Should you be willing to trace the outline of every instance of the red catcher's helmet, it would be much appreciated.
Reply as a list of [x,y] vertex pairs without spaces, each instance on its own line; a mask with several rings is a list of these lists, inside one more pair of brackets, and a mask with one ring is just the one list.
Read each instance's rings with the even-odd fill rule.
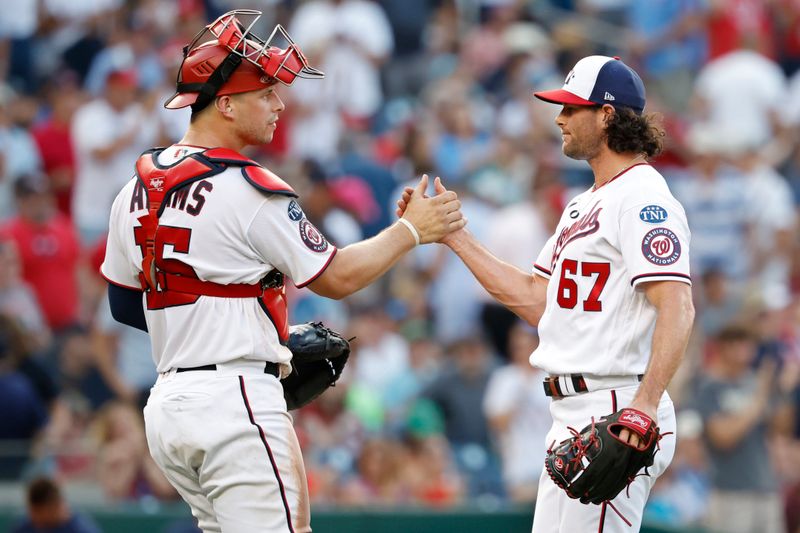
[[[204,108],[217,96],[236,94],[261,89],[278,82],[290,86],[297,77],[318,79],[324,77],[324,73],[310,66],[299,47],[294,43],[282,26],[277,25],[266,41],[250,32],[262,13],[255,10],[234,10],[223,15],[200,31],[184,50],[184,58],[178,73],[176,93],[163,105],[167,108],[174,109],[191,106],[196,110]],[[284,49],[271,45],[278,35],[288,44]]]

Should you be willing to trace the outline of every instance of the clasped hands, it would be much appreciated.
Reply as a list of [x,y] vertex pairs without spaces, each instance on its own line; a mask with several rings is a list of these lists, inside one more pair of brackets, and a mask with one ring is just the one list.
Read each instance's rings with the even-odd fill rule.
[[396,213],[398,217],[404,219],[413,226],[412,233],[416,230],[420,244],[435,242],[439,242],[448,235],[463,228],[467,222],[460,209],[461,205],[456,193],[445,188],[437,176],[434,181],[435,196],[429,197],[426,193],[429,181],[429,176],[424,174],[415,188],[406,187],[397,203]]

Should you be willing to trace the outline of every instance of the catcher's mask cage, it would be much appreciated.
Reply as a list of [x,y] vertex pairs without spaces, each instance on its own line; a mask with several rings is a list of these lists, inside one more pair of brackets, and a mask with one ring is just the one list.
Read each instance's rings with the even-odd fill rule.
[[[165,107],[173,109],[191,105],[194,112],[203,109],[219,94],[233,94],[262,88],[277,82],[290,86],[297,77],[309,79],[320,79],[324,77],[324,72],[310,66],[304,54],[281,25],[276,25],[267,40],[263,39],[251,32],[263,12],[255,10],[239,9],[227,12],[201,30],[183,50],[184,57],[178,72],[176,87],[177,92],[165,103]],[[238,82],[235,74],[242,64],[243,60],[256,67],[262,76],[250,76],[250,80]],[[201,59],[198,65],[193,64],[193,56],[198,54],[219,58],[224,55],[224,59],[211,71],[208,61]],[[281,48],[273,44],[279,36],[287,45]],[[178,98],[188,93],[195,93],[197,98]],[[186,81],[187,77],[196,81]]]

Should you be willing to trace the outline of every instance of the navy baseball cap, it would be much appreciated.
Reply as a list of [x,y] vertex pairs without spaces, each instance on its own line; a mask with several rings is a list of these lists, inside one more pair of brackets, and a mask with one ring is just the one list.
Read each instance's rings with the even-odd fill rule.
[[609,104],[616,107],[629,107],[639,114],[643,112],[645,105],[645,90],[643,82],[637,73],[618,58],[596,55],[586,57],[580,60],[569,73],[561,89],[535,92],[534,96],[544,101],[559,104],[586,105],[598,105]]

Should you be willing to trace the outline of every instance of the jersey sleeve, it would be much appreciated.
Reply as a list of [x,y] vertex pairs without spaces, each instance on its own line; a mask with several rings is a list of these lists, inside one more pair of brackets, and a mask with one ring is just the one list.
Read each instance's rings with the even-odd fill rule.
[[629,273],[631,285],[635,287],[644,282],[662,280],[680,281],[691,285],[689,252],[690,240],[690,233],[685,213],[681,205],[672,197],[659,196],[648,199],[637,198],[627,204],[620,213],[619,230],[620,247],[625,265]]
[[551,265],[554,246],[556,240],[556,236],[554,233],[547,241],[537,257],[531,272],[547,279],[551,278]]
[[284,196],[272,195],[264,203],[257,213],[248,231],[248,238],[253,247],[263,260],[291,278],[297,287],[303,287],[314,281],[327,268],[337,250],[325,237],[306,217],[297,200]]
[[110,283],[123,287],[136,290],[142,290],[139,279],[140,263],[135,262],[132,256],[132,248],[136,245],[133,241],[133,232],[126,222],[130,215],[126,210],[131,189],[130,185],[124,188],[115,199],[111,209],[105,257],[101,266],[101,274]]

